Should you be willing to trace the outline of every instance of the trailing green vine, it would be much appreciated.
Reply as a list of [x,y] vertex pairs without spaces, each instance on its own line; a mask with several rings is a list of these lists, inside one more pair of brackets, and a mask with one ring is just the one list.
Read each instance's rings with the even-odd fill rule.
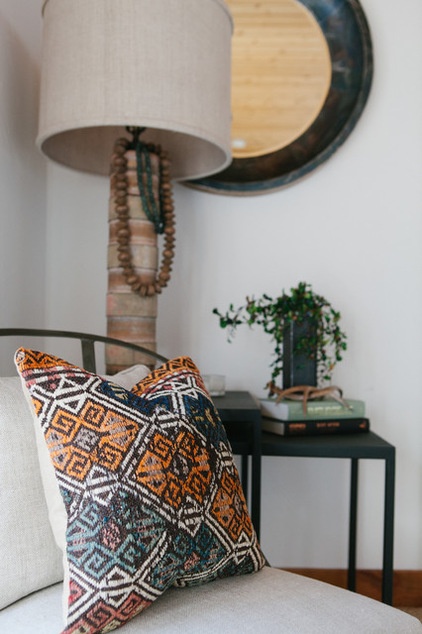
[[213,311],[219,318],[221,328],[228,329],[228,341],[232,340],[237,327],[245,324],[251,326],[257,325],[262,327],[271,338],[274,343],[274,359],[270,366],[272,370],[271,379],[274,383],[283,371],[283,339],[286,328],[292,323],[303,324],[307,319],[316,323],[315,336],[303,337],[299,339],[296,351],[303,353],[311,359],[315,359],[317,363],[318,383],[330,381],[335,364],[342,360],[342,353],[347,349],[346,336],[339,324],[341,316],[324,297],[314,292],[310,284],[301,281],[296,288],[290,288],[290,294],[283,292],[279,297],[273,298],[266,294],[259,298],[246,298],[246,304],[236,308],[231,303],[227,312],[222,313],[215,307]]

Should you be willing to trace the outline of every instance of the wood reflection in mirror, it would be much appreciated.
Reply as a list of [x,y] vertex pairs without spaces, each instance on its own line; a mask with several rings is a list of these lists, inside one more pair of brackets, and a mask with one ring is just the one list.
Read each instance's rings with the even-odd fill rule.
[[232,151],[235,158],[260,156],[283,148],[299,137],[313,122],[321,110],[329,90],[331,79],[331,63],[329,49],[324,35],[315,18],[305,6],[295,0],[226,0],[234,19],[232,86]]

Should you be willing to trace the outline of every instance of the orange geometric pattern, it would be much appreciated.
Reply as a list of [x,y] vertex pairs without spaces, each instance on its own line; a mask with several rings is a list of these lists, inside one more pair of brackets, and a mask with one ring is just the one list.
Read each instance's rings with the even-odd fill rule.
[[179,508],[188,495],[192,496],[198,504],[202,503],[212,476],[209,461],[209,455],[205,448],[198,447],[193,435],[185,432],[179,432],[175,442],[171,442],[165,437],[160,434],[155,435],[139,463],[136,471],[137,481],[149,488],[152,492],[164,498],[166,502],[175,508]]

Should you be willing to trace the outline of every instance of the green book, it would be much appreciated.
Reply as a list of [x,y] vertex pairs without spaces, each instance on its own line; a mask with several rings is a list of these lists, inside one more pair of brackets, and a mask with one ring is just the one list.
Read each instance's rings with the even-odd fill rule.
[[268,398],[264,399],[260,399],[261,407],[261,412],[264,417],[287,421],[313,419],[348,418],[361,418],[365,417],[365,402],[361,400],[351,399],[344,399],[348,407],[346,407],[336,400],[330,399],[308,400],[306,415],[304,412],[303,401],[291,400],[285,399],[278,403],[275,398]]

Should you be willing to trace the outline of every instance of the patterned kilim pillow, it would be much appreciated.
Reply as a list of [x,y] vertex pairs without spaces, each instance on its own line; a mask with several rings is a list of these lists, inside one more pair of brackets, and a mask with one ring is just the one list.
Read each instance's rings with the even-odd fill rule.
[[187,358],[177,359],[154,371],[130,392],[53,356],[20,348],[16,354],[16,363],[41,423],[67,512],[67,554],[70,576],[69,610],[64,634],[90,634],[107,632],[118,627],[146,608],[170,586],[201,583],[225,576],[255,572],[265,564],[251,523],[226,434],[195,365]]

